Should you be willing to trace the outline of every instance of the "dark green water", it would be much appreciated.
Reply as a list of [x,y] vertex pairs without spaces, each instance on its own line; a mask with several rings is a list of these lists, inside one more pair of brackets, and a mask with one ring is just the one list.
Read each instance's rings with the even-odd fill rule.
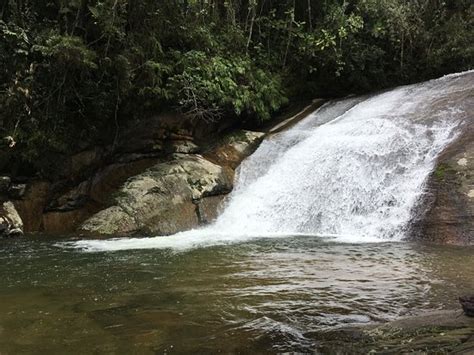
[[268,239],[247,243],[196,249],[180,253],[169,250],[142,250],[102,253],[86,253],[54,247],[54,241],[37,240],[1,241],[0,248],[0,354],[33,353],[51,354],[84,353],[272,353],[286,351],[311,351],[321,332],[338,326],[386,320],[427,310],[457,307],[457,295],[474,291],[474,248],[438,247],[405,243],[356,244],[336,244],[316,238],[299,237],[283,239]]

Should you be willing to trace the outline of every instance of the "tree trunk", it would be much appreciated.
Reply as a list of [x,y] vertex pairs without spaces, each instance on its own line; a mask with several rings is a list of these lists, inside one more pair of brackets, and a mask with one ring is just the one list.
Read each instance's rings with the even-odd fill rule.
[[293,0],[293,6],[292,11],[290,14],[290,21],[288,31],[288,38],[285,52],[283,62],[283,67],[285,67],[287,62],[287,58],[291,41],[292,34],[293,28],[294,19],[295,9],[295,1],[297,0]]
[[257,3],[253,2],[248,6],[251,6],[251,13],[252,15],[250,25],[249,33],[246,47],[248,51],[248,49],[252,38],[254,25],[256,16],[256,4]]
[[310,32],[312,32],[313,28],[312,25],[312,15],[311,0],[309,0],[307,1],[308,7],[307,5],[308,17],[308,23]]

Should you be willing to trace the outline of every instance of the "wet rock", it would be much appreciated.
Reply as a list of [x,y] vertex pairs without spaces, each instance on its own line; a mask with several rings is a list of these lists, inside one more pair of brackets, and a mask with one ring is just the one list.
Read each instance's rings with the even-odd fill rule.
[[38,180],[39,181],[32,181],[27,185],[26,190],[21,199],[14,201],[15,206],[23,222],[25,232],[35,232],[41,229],[43,213],[48,204],[51,188],[50,182]]
[[232,133],[221,140],[213,147],[203,155],[208,159],[217,163],[223,166],[228,166],[233,169],[236,169],[239,164],[247,157],[253,153],[257,149],[264,137],[266,133],[241,130]]
[[123,235],[132,233],[168,235],[209,223],[217,217],[219,206],[224,198],[233,188],[234,170],[244,158],[252,153],[263,139],[264,134],[259,132],[241,131],[232,134],[219,141],[209,149],[204,156],[193,153],[199,148],[190,140],[191,134],[184,129],[170,135],[166,139],[172,138],[174,143],[187,144],[178,149],[181,153],[174,153],[168,161],[156,163],[141,173],[130,178],[117,189],[114,180],[117,176],[116,169],[110,167],[94,179],[90,194],[91,198],[110,207],[97,213],[84,222],[78,229],[82,232],[93,235],[112,236]]
[[[113,195],[121,185],[130,177],[140,173],[158,161],[155,159],[142,159],[126,163],[109,165],[100,170],[92,177],[58,196],[54,196],[44,211],[42,218],[41,230],[50,234],[67,234],[76,230],[82,223],[109,204],[113,201]],[[121,225],[119,222],[118,226],[119,230]],[[106,215],[110,218],[110,213]]]
[[85,220],[89,217],[98,210],[88,206],[78,209],[66,211],[56,211],[46,212],[43,216],[43,231],[48,234],[67,234],[73,231]]
[[135,161],[121,164],[112,164],[102,169],[93,177],[88,194],[92,200],[103,205],[109,205],[113,200],[113,195],[127,179],[144,171],[148,168],[156,164],[157,159],[143,159]]
[[420,230],[416,237],[433,242],[463,245],[474,244],[474,127],[470,127],[464,135],[453,144],[440,156],[436,169],[430,177],[427,186],[426,202],[422,220],[416,224],[416,228]]
[[[125,233],[139,233],[167,235],[195,227],[199,222],[194,201],[210,196],[228,193],[232,187],[232,183],[227,177],[222,167],[212,163],[197,155],[175,155],[171,161],[157,164],[140,174],[129,179],[119,190],[115,195],[113,206],[93,216],[80,227],[81,231],[93,234],[108,235],[115,235]],[[114,228],[114,221],[122,220],[121,228]]]
[[15,237],[23,235],[23,223],[21,218],[12,202],[7,201],[2,203],[0,207],[0,237]]
[[112,206],[95,214],[93,217],[87,220],[81,225],[80,230],[91,234],[108,236],[115,235],[127,235],[138,231],[139,227],[135,220],[131,215],[127,213],[119,206]]
[[219,214],[221,208],[226,195],[218,195],[214,196],[206,197],[196,202],[197,206],[197,211],[198,215],[199,223],[204,225],[212,222],[216,219]]
[[65,212],[69,211],[76,210],[83,207],[89,200],[89,194],[91,183],[90,181],[84,181],[75,187],[65,193],[59,197],[54,199],[50,202],[48,206],[47,211],[54,211]]
[[65,234],[73,231],[86,219],[99,210],[99,207],[89,198],[90,181],[85,181],[58,197],[52,198],[44,212],[42,218],[42,231],[49,234]]

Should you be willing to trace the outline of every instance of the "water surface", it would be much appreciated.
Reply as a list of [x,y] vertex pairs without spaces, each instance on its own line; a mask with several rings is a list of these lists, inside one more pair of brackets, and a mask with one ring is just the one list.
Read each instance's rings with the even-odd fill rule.
[[439,247],[406,243],[342,244],[316,237],[300,236],[287,238],[257,239],[250,242],[181,251],[163,250],[141,250],[88,253],[73,249],[57,248],[51,240],[4,241],[0,249],[0,345],[3,353],[35,352],[47,353],[135,352],[144,353],[183,353],[310,351],[318,340],[318,333],[339,326],[387,320],[428,310],[457,307],[457,296],[474,290],[474,248]]

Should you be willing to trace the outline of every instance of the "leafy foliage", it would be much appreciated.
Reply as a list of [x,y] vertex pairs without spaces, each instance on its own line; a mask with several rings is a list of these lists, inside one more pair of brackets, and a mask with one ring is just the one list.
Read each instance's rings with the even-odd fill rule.
[[265,120],[270,118],[272,112],[278,109],[286,100],[283,92],[280,78],[265,71],[255,66],[253,62],[247,57],[226,58],[219,56],[209,56],[203,51],[190,51],[186,53],[175,53],[178,73],[170,77],[168,83],[168,90],[174,95],[172,96],[187,113],[209,120],[218,119],[223,111],[232,111],[237,115],[245,115],[260,120]]
[[416,1],[394,0],[319,1],[229,0],[5,0],[0,8],[0,128],[19,142],[17,152],[19,160],[29,162],[38,170],[46,169],[40,157],[79,149],[97,140],[113,141],[119,128],[131,120],[143,120],[160,110],[176,109],[191,117],[208,122],[230,115],[258,123],[268,119],[292,97],[331,96],[373,90],[393,85],[421,80],[447,73],[472,68],[474,59],[473,37],[474,6],[470,0],[438,0]]

